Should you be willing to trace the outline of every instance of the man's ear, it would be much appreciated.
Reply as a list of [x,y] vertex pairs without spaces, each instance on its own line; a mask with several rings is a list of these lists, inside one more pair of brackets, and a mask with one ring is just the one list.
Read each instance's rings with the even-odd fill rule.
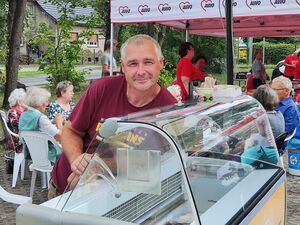
[[160,69],[161,71],[164,67],[164,59],[161,57],[159,61],[160,65]]

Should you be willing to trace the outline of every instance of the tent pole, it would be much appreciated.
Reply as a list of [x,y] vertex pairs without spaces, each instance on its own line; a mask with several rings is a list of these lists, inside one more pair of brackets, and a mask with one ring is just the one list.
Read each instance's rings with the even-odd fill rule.
[[189,32],[187,28],[185,31],[185,41],[188,42],[189,40]]
[[233,84],[233,77],[234,73],[233,62],[233,38],[232,19],[232,0],[226,0],[226,30],[227,48],[227,84]]
[[263,64],[265,64],[265,37],[263,37]]
[[110,32],[110,76],[114,75],[113,74],[113,29],[114,31],[113,27],[113,23],[111,23]]

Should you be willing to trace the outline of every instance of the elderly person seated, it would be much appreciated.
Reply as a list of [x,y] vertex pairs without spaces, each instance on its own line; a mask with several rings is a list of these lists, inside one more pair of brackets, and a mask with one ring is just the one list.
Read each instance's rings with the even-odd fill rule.
[[[28,108],[21,116],[19,122],[19,130],[21,131],[25,130],[34,131],[39,131],[44,132],[54,137],[57,141],[61,141],[61,130],[63,126],[63,117],[61,114],[55,117],[54,123],[57,125],[52,124],[51,122],[44,114],[48,105],[48,102],[51,95],[50,92],[45,89],[37,87],[31,87],[27,89],[27,94],[25,102],[28,106]],[[56,149],[53,145],[49,145],[49,151],[48,155],[50,162],[54,163],[60,154],[60,149]]]
[[[24,103],[25,98],[26,94],[25,90],[20,88],[21,89],[16,89],[12,91],[8,99],[9,104],[10,108],[8,111],[7,116],[7,124],[11,131],[17,134],[19,133],[19,127],[18,129],[19,119],[21,115],[27,107]],[[9,144],[17,153],[21,153],[23,149],[18,137],[12,136],[11,142]]]
[[260,85],[254,92],[252,96],[260,102],[266,111],[268,118],[269,121],[272,129],[273,135],[276,139],[278,137],[285,132],[285,123],[284,118],[281,112],[275,109],[275,108],[279,103],[279,99],[276,92],[271,88],[265,85]]
[[68,118],[75,106],[74,102],[72,100],[74,94],[73,87],[72,83],[69,81],[62,81],[57,84],[56,90],[56,94],[57,98],[55,101],[51,102],[48,108],[48,119],[53,120],[57,115],[61,114],[64,116],[64,120],[68,120]]
[[283,76],[279,76],[273,80],[271,85],[272,89],[276,91],[277,94],[280,101],[278,107],[277,105],[276,110],[279,110],[283,115],[285,122],[285,131],[289,133],[292,133],[297,126],[299,125],[300,119],[299,109],[293,101],[292,96],[291,98],[290,94],[292,90],[292,83],[290,79]]

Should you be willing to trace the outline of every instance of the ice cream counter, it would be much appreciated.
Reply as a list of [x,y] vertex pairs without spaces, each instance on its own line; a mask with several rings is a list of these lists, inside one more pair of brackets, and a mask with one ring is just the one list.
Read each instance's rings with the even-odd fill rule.
[[201,103],[193,105],[160,109],[129,116],[125,118],[110,118],[103,123],[100,130],[101,141],[95,140],[88,152],[93,154],[91,161],[74,189],[40,205],[28,204],[20,206],[17,210],[17,225],[89,224],[156,224],[160,225],[185,224],[219,225],[228,224],[284,224],[286,204],[286,177],[265,111],[257,101],[250,97],[241,97],[226,103]]

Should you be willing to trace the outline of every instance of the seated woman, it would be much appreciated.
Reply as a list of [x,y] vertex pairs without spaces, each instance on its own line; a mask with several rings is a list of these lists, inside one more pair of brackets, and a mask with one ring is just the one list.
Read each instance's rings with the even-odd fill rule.
[[[21,89],[16,89],[12,91],[8,99],[9,104],[10,108],[8,111],[7,118],[7,123],[11,131],[17,134],[19,133],[18,125],[19,123],[19,119],[21,115],[27,107],[24,103],[25,98],[26,94],[25,90],[20,88]],[[12,136],[12,143],[9,143],[17,153],[21,153],[23,151],[22,144],[20,144],[19,139],[18,137]]]
[[[21,131],[25,130],[30,131],[39,131],[44,132],[54,137],[57,141],[61,141],[61,129],[62,131],[64,117],[60,114],[55,117],[53,122],[57,125],[52,124],[51,122],[44,114],[48,105],[48,102],[51,95],[50,92],[43,88],[35,87],[29,87],[27,93],[25,104],[27,102],[28,108],[21,116],[19,122],[19,130]],[[61,152],[60,149],[56,149],[53,145],[49,145],[49,151],[48,155],[50,162],[54,163]]]
[[57,99],[54,101],[50,103],[48,110],[48,119],[53,120],[58,114],[62,114],[64,116],[64,120],[68,120],[68,118],[75,106],[74,102],[72,100],[74,94],[73,90],[73,86],[70,81],[62,81],[57,84],[56,91]]
[[266,111],[272,130],[274,138],[276,138],[280,135],[285,132],[285,123],[284,118],[281,112],[277,110],[275,110],[275,108],[279,103],[279,99],[277,93],[271,88],[267,86],[263,85],[258,87],[255,91],[252,96],[260,102]]

